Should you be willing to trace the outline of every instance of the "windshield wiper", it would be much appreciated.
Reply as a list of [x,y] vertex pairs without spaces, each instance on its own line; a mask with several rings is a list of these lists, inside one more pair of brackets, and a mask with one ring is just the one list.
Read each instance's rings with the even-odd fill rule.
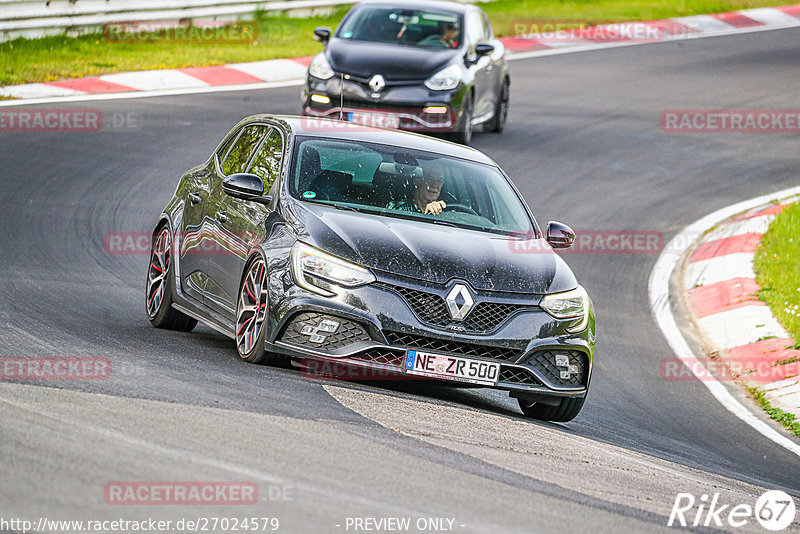
[[360,211],[356,208],[351,206],[347,206],[335,204],[333,204],[333,205],[336,209],[356,212]]
[[427,219],[421,219],[425,221],[431,222],[434,224],[451,227],[455,228],[460,226],[456,224],[451,222],[438,219],[431,219],[425,218]]

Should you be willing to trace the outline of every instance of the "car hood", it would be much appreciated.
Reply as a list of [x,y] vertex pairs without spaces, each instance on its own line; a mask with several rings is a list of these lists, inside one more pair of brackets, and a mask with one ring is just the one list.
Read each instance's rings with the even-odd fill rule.
[[374,270],[442,284],[454,279],[464,280],[476,289],[522,293],[547,294],[570,290],[577,286],[577,281],[569,267],[542,239],[524,240],[507,236],[436,225],[429,223],[343,211],[309,203],[298,203],[296,215],[305,231],[299,235],[300,239],[324,251]]
[[334,71],[366,79],[380,73],[388,82],[399,81],[425,80],[446,66],[462,52],[457,49],[421,48],[410,46],[352,41],[334,38],[329,43],[325,52],[327,58]]

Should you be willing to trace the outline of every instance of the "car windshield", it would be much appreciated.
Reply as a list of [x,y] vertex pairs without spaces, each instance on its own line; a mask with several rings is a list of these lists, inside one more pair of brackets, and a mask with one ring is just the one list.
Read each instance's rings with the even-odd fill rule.
[[298,137],[290,180],[290,194],[296,199],[380,216],[409,219],[506,235],[529,236],[533,234],[532,222],[523,204],[502,173],[496,167],[436,154],[387,145],[341,140]]
[[397,8],[393,7],[364,5],[357,7],[350,13],[337,32],[337,36],[342,39],[408,45],[435,48],[457,48],[461,40],[463,23],[461,15],[452,12]]

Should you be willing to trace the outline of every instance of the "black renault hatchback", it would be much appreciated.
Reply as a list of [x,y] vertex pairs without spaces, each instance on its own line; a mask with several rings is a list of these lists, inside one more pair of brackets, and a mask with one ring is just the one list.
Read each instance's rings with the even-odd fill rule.
[[576,236],[567,226],[551,222],[543,233],[510,180],[494,162],[476,150],[421,135],[376,129],[322,119],[257,115],[237,123],[206,162],[184,174],[154,229],[146,289],[146,312],[155,327],[191,331],[199,320],[235,340],[240,358],[252,363],[330,363],[386,372],[385,378],[429,379],[509,391],[527,416],[565,422],[579,413],[589,387],[595,343],[595,317],[590,299],[564,261],[551,248],[569,247]]
[[317,28],[314,36],[325,45],[324,51],[315,56],[310,64],[302,97],[304,115],[333,118],[374,126],[432,133],[442,133],[464,144],[470,143],[474,127],[481,126],[485,130],[499,132],[503,130],[508,115],[510,79],[504,46],[494,35],[485,13],[476,6],[451,2],[416,0],[400,2],[368,0],[354,6],[332,35],[330,28]]

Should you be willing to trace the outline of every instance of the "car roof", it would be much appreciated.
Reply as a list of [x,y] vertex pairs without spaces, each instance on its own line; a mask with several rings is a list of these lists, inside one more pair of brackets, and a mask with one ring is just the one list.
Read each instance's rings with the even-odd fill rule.
[[237,128],[249,123],[264,121],[278,122],[295,135],[356,141],[389,145],[446,155],[475,162],[496,166],[495,162],[478,150],[462,145],[441,140],[430,136],[397,130],[383,129],[363,126],[322,118],[264,114],[259,114],[245,118],[238,124]]
[[444,0],[412,0],[408,1],[386,0],[363,0],[355,5],[384,5],[400,9],[440,9],[460,13],[462,14],[477,8],[474,5]]

